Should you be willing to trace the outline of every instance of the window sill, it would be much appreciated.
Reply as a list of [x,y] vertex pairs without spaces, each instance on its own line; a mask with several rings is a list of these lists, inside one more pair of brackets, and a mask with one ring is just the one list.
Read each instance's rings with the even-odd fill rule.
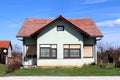
[[82,57],[85,58],[95,58],[93,57]]

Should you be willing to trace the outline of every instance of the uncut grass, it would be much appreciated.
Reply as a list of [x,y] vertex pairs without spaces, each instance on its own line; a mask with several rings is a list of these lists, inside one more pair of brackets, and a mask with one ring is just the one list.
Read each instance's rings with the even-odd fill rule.
[[7,74],[3,74],[3,75],[8,76],[119,76],[120,74],[120,69],[118,68],[114,68],[113,64],[106,64],[108,65],[104,68],[102,68],[96,65],[86,65],[81,68],[73,67],[75,68],[62,68],[58,67],[52,68],[43,68],[39,67],[35,68],[25,69],[25,68],[17,70],[15,72]]

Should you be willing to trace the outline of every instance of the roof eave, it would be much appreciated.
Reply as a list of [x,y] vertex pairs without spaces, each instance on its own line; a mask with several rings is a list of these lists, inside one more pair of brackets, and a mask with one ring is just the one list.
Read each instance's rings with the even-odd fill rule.
[[20,38],[21,36],[21,38],[26,37],[30,37],[30,35],[26,36],[19,35],[19,37],[17,34],[16,38]]
[[90,35],[90,37],[103,37],[103,35]]

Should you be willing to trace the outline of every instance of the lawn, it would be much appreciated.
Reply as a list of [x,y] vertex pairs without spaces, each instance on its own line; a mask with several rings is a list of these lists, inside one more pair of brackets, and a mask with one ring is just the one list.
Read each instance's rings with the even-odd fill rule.
[[81,68],[73,67],[75,68],[62,68],[58,67],[52,68],[40,68],[42,67],[32,68],[28,69],[24,68],[17,70],[12,73],[7,74],[6,75],[5,70],[7,66],[8,65],[0,65],[0,76],[120,76],[120,68],[114,68],[114,64],[106,64],[106,67],[104,68],[102,68],[96,65],[86,65]]

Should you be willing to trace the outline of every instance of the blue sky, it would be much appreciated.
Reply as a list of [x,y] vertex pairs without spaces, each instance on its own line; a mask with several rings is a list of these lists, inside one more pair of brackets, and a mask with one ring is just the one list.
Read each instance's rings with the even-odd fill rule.
[[16,35],[26,17],[54,17],[54,18],[61,14],[62,15],[65,17],[89,17],[93,18],[97,25],[99,29],[100,29],[104,36],[102,40],[105,42],[111,43],[114,44],[120,44],[120,0],[0,0],[0,40],[11,40],[13,45],[16,44],[23,45],[16,39]]

